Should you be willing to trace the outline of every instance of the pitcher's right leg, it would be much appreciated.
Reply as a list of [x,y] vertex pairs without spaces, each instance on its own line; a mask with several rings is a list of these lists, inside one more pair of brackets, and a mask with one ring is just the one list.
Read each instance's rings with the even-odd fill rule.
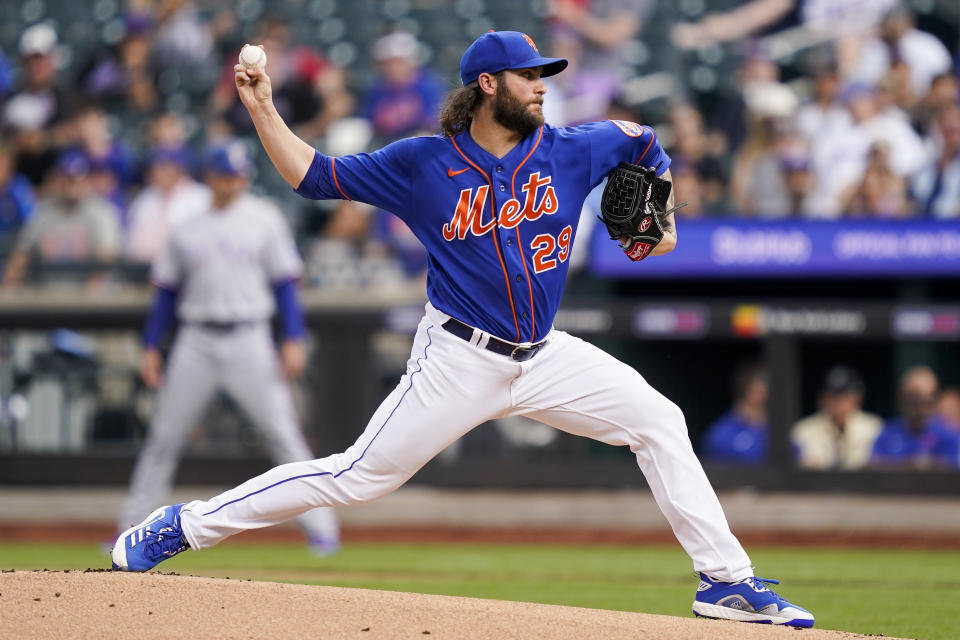
[[179,460],[190,433],[214,393],[218,380],[217,372],[203,341],[187,329],[178,336],[166,368],[164,383],[156,397],[154,413],[146,442],[139,453],[131,478],[129,491],[118,519],[118,530],[125,530],[164,503],[171,489]]
[[396,388],[378,408],[358,441],[343,453],[316,460],[283,465],[207,501],[195,501],[185,505],[181,513],[183,532],[192,549],[211,547],[229,536],[244,530],[269,526],[288,520],[316,507],[343,505],[369,501],[395,490],[438,453],[478,424],[503,413],[510,404],[509,385],[519,368],[511,360],[481,351],[445,331],[428,318],[424,318],[417,333],[407,371]]
[[[311,450],[298,422],[291,386],[283,374],[269,328],[265,325],[230,335],[230,352],[221,354],[226,360],[224,375],[224,386],[227,392],[240,406],[262,435],[262,442],[269,452],[274,465],[313,460],[317,457]],[[309,548],[315,553],[325,555],[335,552],[339,548],[340,532],[334,508],[311,509],[299,516],[298,521],[308,539]]]

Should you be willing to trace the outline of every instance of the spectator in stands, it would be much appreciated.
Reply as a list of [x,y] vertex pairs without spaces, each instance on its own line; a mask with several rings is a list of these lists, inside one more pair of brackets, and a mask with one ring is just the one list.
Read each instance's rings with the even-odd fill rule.
[[890,10],[882,20],[878,35],[863,44],[853,74],[855,80],[875,85],[890,72],[905,74],[908,79],[908,86],[914,101],[926,94],[934,77],[950,69],[952,64],[950,53],[943,43],[935,35],[916,29],[913,13],[901,5]]
[[911,114],[917,105],[919,97],[914,95],[908,68],[905,64],[899,64],[890,69],[876,84],[877,94],[881,113],[891,113],[902,117]]
[[794,119],[796,100],[793,93],[784,85],[776,82],[753,85],[745,95],[749,113],[748,136],[742,147],[736,152],[731,178],[731,197],[735,211],[744,216],[770,219],[788,217],[792,214],[792,200],[783,166],[783,156],[794,152],[802,143],[796,134]]
[[307,47],[294,47],[289,53],[287,62],[290,67],[285,81],[274,94],[274,100],[280,113],[298,134],[308,139],[319,139],[333,122],[349,114],[354,107],[354,98],[347,88],[344,70],[331,62],[314,50]]
[[63,119],[67,105],[65,93],[58,84],[57,69],[58,60],[57,53],[58,36],[55,29],[49,23],[39,23],[24,30],[20,38],[19,48],[22,64],[21,82],[4,106],[5,112],[29,109],[36,112],[42,126],[46,127],[57,123]]
[[864,142],[863,148],[869,153],[870,145],[881,141],[888,146],[891,169],[899,176],[909,176],[919,168],[926,156],[922,141],[910,125],[907,114],[887,100],[882,99],[876,86],[861,84],[852,84],[845,89],[845,100],[853,120],[855,129],[859,132]]
[[396,139],[420,133],[432,133],[437,131],[438,108],[444,93],[442,81],[434,72],[419,65],[419,44],[415,37],[407,32],[395,32],[383,36],[374,43],[372,55],[379,71],[365,98],[362,111],[373,127],[374,145],[378,146]]
[[198,11],[195,3],[190,0],[157,0],[154,4],[155,29],[152,54],[159,60],[163,60],[167,66],[174,65],[201,65],[210,63],[213,50],[213,36],[210,25]]
[[788,213],[793,217],[807,216],[809,200],[816,187],[816,180],[812,170],[812,161],[807,144],[799,139],[794,139],[784,146],[779,155],[780,167],[783,176],[788,202]]
[[855,371],[843,366],[837,366],[828,371],[818,398],[818,412],[799,421],[791,428],[791,438],[799,467],[821,470],[838,469],[849,470],[863,468],[870,459],[873,446],[881,428],[882,421],[880,417],[863,411],[862,407],[865,388],[863,381]]
[[[725,147],[731,150],[727,155],[732,156],[740,150],[745,143],[753,116],[752,111],[759,106],[761,110],[766,106],[762,99],[767,98],[778,98],[781,103],[790,100],[795,108],[797,100],[795,94],[780,85],[780,67],[753,42],[745,43],[737,68],[728,82],[721,83],[712,97],[710,108],[705,115],[709,128],[725,138]],[[770,86],[776,87],[771,93],[763,90]],[[747,100],[753,101],[752,109]],[[776,101],[770,106],[777,106]],[[795,119],[791,113],[790,118]]]
[[[706,187],[702,178],[695,165],[685,157],[671,155],[671,173],[673,180],[673,191],[681,201],[687,204],[674,215],[683,218],[690,219],[703,218],[708,212],[708,207],[705,203],[705,197]],[[716,207],[709,207],[709,213],[714,214],[722,211]],[[583,241],[574,247],[574,253],[578,252],[577,248]]]
[[35,196],[33,188],[25,177],[14,170],[14,159],[12,151],[8,146],[0,145],[0,260],[6,259],[21,228],[30,217],[35,206]]
[[960,436],[952,431],[936,413],[939,380],[933,370],[926,366],[916,366],[907,370],[901,378],[899,392],[900,416],[887,421],[874,444],[870,465],[879,467],[928,469],[933,468],[956,469],[959,461]]
[[928,136],[936,130],[936,120],[945,110],[957,106],[960,98],[960,80],[954,72],[945,72],[934,77],[928,92],[914,109],[912,119],[915,129]]
[[[41,264],[83,264],[112,262],[118,255],[120,242],[119,213],[109,201],[96,194],[89,179],[92,168],[90,161],[83,153],[75,150],[61,152],[53,173],[50,191],[38,204],[36,211],[22,231],[6,265],[3,281],[4,288],[11,289],[17,287],[23,280],[30,261],[35,260]],[[75,273],[60,271],[49,275],[44,281],[74,283],[86,275],[88,284],[95,285],[103,280],[103,274],[80,269]]]
[[145,114],[157,109],[158,95],[156,88],[156,75],[158,70],[151,64],[150,57],[152,18],[148,13],[130,12],[124,20],[124,34],[119,43],[95,52],[79,71],[77,78],[77,89],[85,97],[109,108],[111,112],[121,114],[125,111]]
[[669,120],[673,135],[673,147],[668,151],[673,162],[671,166],[676,192],[682,194],[681,200],[689,203],[676,214],[682,217],[699,217],[705,214],[718,214],[726,211],[726,196],[727,170],[724,159],[727,152],[718,138],[707,133],[701,112],[685,102],[670,109]]
[[768,453],[768,431],[767,404],[769,393],[767,373],[763,367],[751,364],[742,367],[734,374],[733,383],[734,404],[731,409],[708,427],[702,440],[702,454],[705,460],[712,462],[744,464],[758,464],[766,461]]
[[35,188],[39,188],[56,161],[57,155],[55,138],[59,138],[66,109],[65,97],[57,83],[57,38],[56,31],[47,23],[40,23],[25,30],[21,36],[19,48],[22,64],[21,80],[14,92],[3,105],[3,124],[10,133],[15,159],[15,171],[25,176]]
[[846,203],[844,207],[846,217],[853,218],[861,217],[880,218],[903,218],[912,214],[907,194],[907,184],[904,178],[895,174],[890,167],[889,150],[884,143],[875,143],[870,149],[866,168],[863,177],[845,198]]
[[797,124],[799,132],[806,140],[809,146],[813,146],[823,139],[828,138],[852,125],[850,114],[840,99],[840,81],[836,65],[832,63],[821,64],[814,72],[812,97],[797,108]]
[[919,216],[940,219],[960,219],[960,107],[953,105],[942,111],[936,119],[935,136],[936,153],[935,158],[920,169],[914,178],[911,187],[912,196]]
[[147,126],[148,149],[186,147],[189,136],[184,121],[178,114],[171,112],[164,112],[154,117]]
[[9,134],[11,152],[14,159],[14,168],[17,173],[25,176],[35,190],[41,188],[57,157],[57,151],[51,143],[49,131],[43,127],[42,112],[32,110],[26,103],[15,109],[7,109],[4,115],[5,129]]
[[905,114],[888,109],[881,113],[881,106],[873,86],[862,84],[854,84],[845,88],[843,97],[852,119],[852,126],[836,131],[829,137],[824,137],[812,146],[814,171],[818,186],[811,195],[808,212],[811,217],[832,218],[842,217],[851,193],[857,189],[865,174],[870,158],[870,150],[877,142],[888,147],[889,168],[898,178],[905,179],[921,167],[926,156],[922,141],[910,125]]
[[561,96],[556,97],[564,103],[563,125],[600,120],[621,89],[621,70],[625,63],[625,49],[640,31],[644,22],[654,8],[655,3],[651,0],[549,0],[548,5],[548,26],[552,55],[565,58],[570,62],[565,74],[557,77],[555,85],[560,89]]
[[70,145],[82,151],[90,161],[92,169],[91,177],[96,192],[111,201],[121,212],[125,211],[127,203],[127,193],[135,178],[137,171],[135,157],[129,145],[122,139],[116,138],[110,128],[107,115],[101,107],[88,105],[78,111],[73,119],[69,139]]
[[950,429],[960,437],[960,388],[956,387],[946,387],[940,393],[937,404],[937,414],[945,423]]
[[185,147],[159,147],[149,155],[147,173],[147,184],[135,197],[130,205],[128,233],[126,239],[125,254],[130,261],[142,263],[151,263],[165,245],[170,229],[198,213],[206,210],[209,206],[210,194],[209,188],[195,181],[190,175],[191,159],[189,152]]

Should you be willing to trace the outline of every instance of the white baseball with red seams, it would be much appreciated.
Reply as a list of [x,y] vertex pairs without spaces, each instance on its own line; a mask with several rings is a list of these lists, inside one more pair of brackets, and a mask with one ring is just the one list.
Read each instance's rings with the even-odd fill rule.
[[245,44],[241,50],[239,56],[239,63],[247,68],[258,69],[264,68],[266,64],[266,52],[259,46]]

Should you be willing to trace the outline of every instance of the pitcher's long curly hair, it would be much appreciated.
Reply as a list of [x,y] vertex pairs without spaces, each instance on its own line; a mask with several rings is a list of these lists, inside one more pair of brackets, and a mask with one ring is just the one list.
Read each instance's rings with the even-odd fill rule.
[[[440,109],[439,119],[442,135],[451,137],[469,128],[474,114],[484,95],[477,82],[473,82],[465,86],[454,90],[448,93]],[[498,84],[502,82],[503,74],[502,71],[492,75],[497,78]]]

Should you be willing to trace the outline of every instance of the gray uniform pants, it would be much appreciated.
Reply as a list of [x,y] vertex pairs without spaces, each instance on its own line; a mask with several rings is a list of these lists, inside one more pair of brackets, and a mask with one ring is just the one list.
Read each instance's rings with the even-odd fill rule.
[[[198,325],[185,325],[177,335],[165,373],[164,383],[158,394],[147,440],[139,455],[132,477],[129,494],[118,522],[118,529],[122,530],[141,520],[164,501],[171,488],[179,460],[190,433],[216,391],[223,390],[238,404],[260,432],[274,462],[278,464],[314,459],[298,425],[289,386],[282,374],[268,324],[262,322],[239,325],[231,331],[210,330]],[[305,512],[297,519],[310,537],[336,543],[339,536],[338,525],[332,508],[321,508]]]

